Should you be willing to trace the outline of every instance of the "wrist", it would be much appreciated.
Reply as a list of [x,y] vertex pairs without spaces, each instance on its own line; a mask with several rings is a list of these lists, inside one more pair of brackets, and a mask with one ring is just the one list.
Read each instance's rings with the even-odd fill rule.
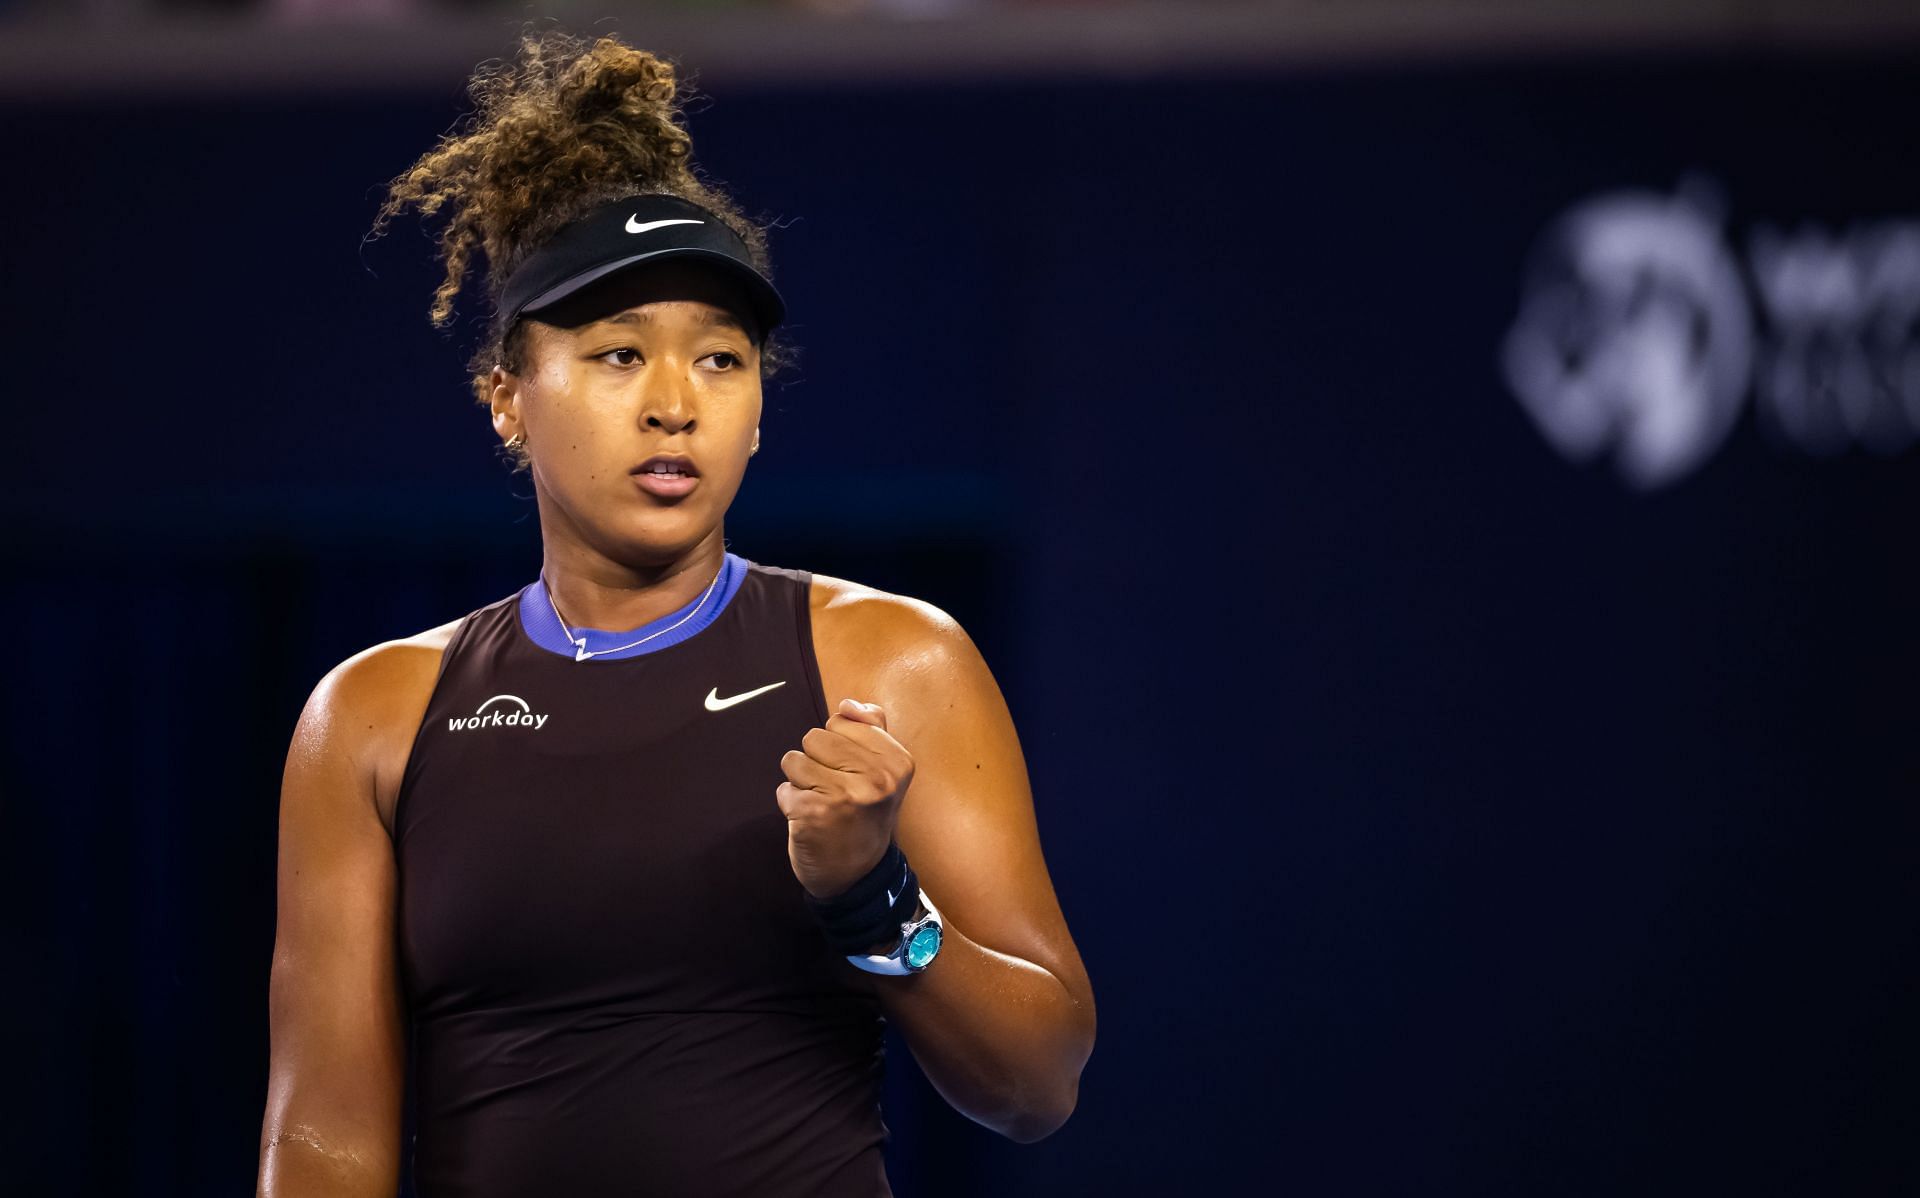
[[850,881],[841,883],[832,889],[830,893],[822,894],[803,882],[802,889],[809,902],[817,906],[826,907],[844,901],[856,890],[870,890],[873,876],[891,869],[889,863],[897,846],[890,838],[881,848],[873,859]]
[[849,962],[867,972],[886,975],[909,975],[927,968],[938,954],[944,937],[941,914],[923,891],[918,891],[908,904],[917,910],[914,918],[901,918],[898,937],[878,952],[848,953]]
[[886,951],[890,951],[918,898],[917,881],[898,845],[890,841],[886,851],[872,869],[845,892],[823,901],[803,889],[806,906],[815,917],[829,945],[841,953],[862,953],[877,941],[893,938]]
[[925,905],[919,899],[916,886],[916,898],[913,908],[903,914],[901,925],[889,933],[886,937],[864,951],[868,955],[888,955],[900,946],[902,933],[900,929],[923,918],[927,912]]

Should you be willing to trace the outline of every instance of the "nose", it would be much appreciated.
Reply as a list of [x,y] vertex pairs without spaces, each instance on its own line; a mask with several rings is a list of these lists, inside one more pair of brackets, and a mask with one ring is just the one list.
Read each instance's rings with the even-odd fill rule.
[[692,426],[695,418],[693,395],[689,381],[670,371],[649,371],[642,391],[640,413],[643,426],[661,428],[670,436]]

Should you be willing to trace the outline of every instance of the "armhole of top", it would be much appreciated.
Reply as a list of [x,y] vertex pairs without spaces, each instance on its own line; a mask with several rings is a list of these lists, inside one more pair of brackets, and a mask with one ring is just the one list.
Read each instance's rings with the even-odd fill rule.
[[810,571],[796,569],[793,573],[799,584],[794,588],[801,655],[817,714],[817,726],[825,726],[830,714],[816,654],[811,613],[812,576]]
[[[428,706],[431,707],[433,697],[437,694],[442,679],[457,650],[466,636],[477,612],[471,612],[463,618],[443,649],[432,688],[430,689]],[[422,726],[426,725],[423,712]]]
[[462,646],[475,622],[475,618],[483,608],[472,611],[463,617],[443,649],[434,680],[419,723],[413,733],[396,796],[392,827],[391,840],[397,851],[406,801],[411,791],[418,762],[420,758],[419,750],[443,679],[449,666]]

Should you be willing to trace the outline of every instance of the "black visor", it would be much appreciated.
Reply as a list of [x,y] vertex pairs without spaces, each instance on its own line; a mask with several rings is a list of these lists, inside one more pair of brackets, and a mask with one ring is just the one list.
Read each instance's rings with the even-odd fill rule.
[[522,315],[532,316],[617,271],[639,264],[679,258],[705,260],[740,283],[763,336],[785,318],[785,303],[775,288],[754,266],[748,248],[741,238],[709,210],[676,196],[651,194],[626,198],[595,209],[566,226],[520,264],[504,285],[499,308],[503,328]]

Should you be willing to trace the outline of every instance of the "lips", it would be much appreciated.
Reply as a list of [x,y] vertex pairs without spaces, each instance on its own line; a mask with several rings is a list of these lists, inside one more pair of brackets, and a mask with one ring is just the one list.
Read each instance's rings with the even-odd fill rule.
[[697,486],[700,472],[691,459],[683,456],[662,454],[651,457],[637,466],[630,472],[639,488],[648,493],[661,498],[677,498],[685,495]]
[[670,478],[674,472],[698,478],[701,472],[691,458],[681,455],[656,454],[633,468],[633,474],[667,472]]

